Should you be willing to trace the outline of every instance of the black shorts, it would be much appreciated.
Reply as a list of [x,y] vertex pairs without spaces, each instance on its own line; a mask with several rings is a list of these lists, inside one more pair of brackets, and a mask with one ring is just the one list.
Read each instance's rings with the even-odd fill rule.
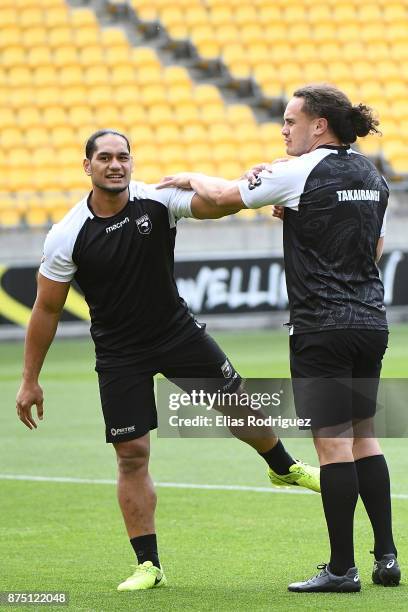
[[163,353],[154,355],[148,360],[134,366],[115,370],[98,370],[100,394],[106,429],[106,442],[111,443],[122,442],[141,437],[151,430],[157,428],[157,413],[154,392],[154,374],[161,373],[170,380],[177,379],[177,384],[185,391],[190,392],[198,378],[204,391],[209,392],[227,390],[234,393],[241,384],[241,378],[217,343],[202,329],[191,338]]
[[290,364],[296,412],[299,418],[311,419],[312,429],[329,427],[373,417],[376,411],[377,395],[383,356],[387,348],[388,332],[381,330],[340,329],[336,330],[297,334],[290,337]]

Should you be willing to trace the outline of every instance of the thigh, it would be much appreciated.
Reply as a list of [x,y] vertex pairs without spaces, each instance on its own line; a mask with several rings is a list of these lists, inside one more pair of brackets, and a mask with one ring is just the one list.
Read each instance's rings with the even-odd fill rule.
[[224,352],[210,335],[205,332],[200,332],[194,337],[172,349],[162,357],[160,370],[163,375],[188,392],[197,389],[202,389],[209,392],[221,391],[234,392],[238,389],[242,381],[240,376]]
[[368,330],[356,330],[355,335],[355,342],[358,347],[353,367],[353,417],[356,419],[367,419],[373,417],[376,412],[379,381],[382,367],[382,360],[386,350],[388,341],[388,332],[384,331]]
[[112,370],[98,371],[100,396],[105,423],[106,443],[120,443],[139,438],[157,427],[157,414],[154,394],[153,373],[135,371],[129,368],[125,370]]
[[352,419],[352,395],[351,382],[353,358],[347,342],[338,330],[334,332],[327,331],[295,335],[290,337],[290,360],[292,383],[296,412],[301,419],[310,419],[310,424],[313,429],[326,428],[350,423]]

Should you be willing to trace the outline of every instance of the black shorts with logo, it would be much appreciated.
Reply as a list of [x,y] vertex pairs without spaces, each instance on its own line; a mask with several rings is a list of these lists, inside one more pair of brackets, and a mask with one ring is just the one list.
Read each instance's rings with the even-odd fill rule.
[[365,419],[375,416],[378,387],[383,357],[387,347],[388,330],[336,329],[336,330],[297,334],[290,336],[290,364],[295,404],[297,415],[301,418],[311,419],[311,429],[330,427],[357,420]]
[[128,441],[142,436],[151,430],[157,428],[157,413],[154,392],[154,375],[160,373],[169,379],[184,379],[178,382],[184,391],[190,392],[194,387],[198,379],[204,391],[211,392],[226,390],[233,392],[237,390],[241,383],[241,378],[218,345],[205,331],[204,325],[197,334],[166,351],[153,354],[150,358],[135,366],[118,369],[98,370],[100,395],[106,428],[106,442],[113,443]]

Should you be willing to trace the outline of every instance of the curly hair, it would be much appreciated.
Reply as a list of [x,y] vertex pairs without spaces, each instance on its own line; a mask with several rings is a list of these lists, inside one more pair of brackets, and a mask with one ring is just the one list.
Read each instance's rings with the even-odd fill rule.
[[381,134],[378,128],[380,122],[375,117],[371,108],[363,104],[353,105],[347,96],[341,91],[333,86],[324,84],[318,85],[308,85],[296,90],[293,95],[304,99],[303,112],[312,117],[319,117],[327,119],[329,128],[343,144],[350,144],[355,142],[358,137],[363,137],[369,134]]

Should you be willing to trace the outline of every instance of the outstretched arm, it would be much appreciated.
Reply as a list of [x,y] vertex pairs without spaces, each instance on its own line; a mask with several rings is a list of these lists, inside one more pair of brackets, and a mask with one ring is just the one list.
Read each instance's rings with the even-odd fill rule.
[[17,395],[16,403],[17,413],[21,421],[30,429],[37,428],[36,423],[31,413],[32,406],[36,404],[38,418],[43,419],[43,393],[38,381],[39,376],[44,360],[55,334],[60,316],[67,296],[70,284],[69,282],[57,282],[49,279],[38,273],[38,280],[37,297],[33,308],[26,335],[24,360],[23,379]]

